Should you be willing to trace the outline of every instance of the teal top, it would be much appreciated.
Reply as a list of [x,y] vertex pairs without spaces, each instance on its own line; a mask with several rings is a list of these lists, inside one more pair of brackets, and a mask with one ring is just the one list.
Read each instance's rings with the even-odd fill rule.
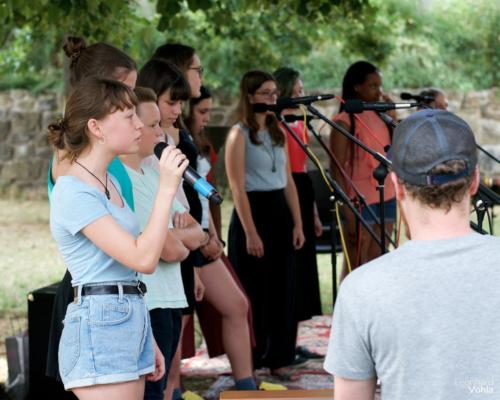
[[[125,200],[132,211],[135,209],[134,204],[133,192],[132,183],[128,174],[127,173],[123,164],[117,156],[112,161],[108,167],[108,172],[115,177],[118,181],[121,187],[121,192],[122,196]],[[48,170],[47,178],[48,186],[48,196],[50,201],[52,192],[54,187],[54,183],[52,180],[51,173],[53,158],[51,158],[49,163]]]
[[112,161],[108,167],[108,172],[114,176],[118,181],[121,187],[122,195],[132,211],[136,210],[135,209],[132,182],[126,170],[124,165],[118,157],[115,157]]

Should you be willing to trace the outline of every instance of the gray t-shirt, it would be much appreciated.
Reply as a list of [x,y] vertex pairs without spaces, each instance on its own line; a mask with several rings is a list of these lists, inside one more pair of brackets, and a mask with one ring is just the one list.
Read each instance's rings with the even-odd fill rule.
[[324,366],[327,371],[337,376],[357,380],[364,380],[377,377],[381,383],[383,400],[402,399],[406,400],[443,399],[500,398],[500,238],[473,233],[462,237],[443,240],[409,241],[396,250],[373,261],[354,271],[342,283],[335,307],[328,351]]
[[236,126],[240,128],[245,136],[245,189],[247,192],[256,191],[271,191],[285,188],[287,181],[286,158],[284,146],[274,145],[269,132],[265,130],[257,132],[257,136],[262,144],[253,144],[251,141],[248,127],[239,122]]

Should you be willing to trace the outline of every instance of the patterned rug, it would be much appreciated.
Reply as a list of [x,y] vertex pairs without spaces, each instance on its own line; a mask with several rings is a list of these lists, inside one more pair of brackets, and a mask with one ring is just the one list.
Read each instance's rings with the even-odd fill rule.
[[[333,378],[323,370],[323,362],[327,350],[331,321],[331,316],[318,316],[299,324],[297,345],[312,353],[318,354],[323,357],[316,359],[310,359],[304,363],[280,369],[279,375],[271,374],[268,368],[255,371],[259,381],[282,384],[289,389],[324,389],[333,388]],[[200,385],[197,389],[199,393],[203,393],[203,397],[208,400],[218,399],[221,391],[233,389],[234,382],[231,376],[231,369],[226,355],[210,359],[207,354],[206,346],[202,345],[197,351],[195,357],[182,361],[181,374],[186,377],[185,384],[187,390],[192,389],[187,385],[188,381],[193,384],[198,379],[203,380],[205,386],[211,382],[210,387],[205,388]],[[206,378],[213,378],[212,382]]]

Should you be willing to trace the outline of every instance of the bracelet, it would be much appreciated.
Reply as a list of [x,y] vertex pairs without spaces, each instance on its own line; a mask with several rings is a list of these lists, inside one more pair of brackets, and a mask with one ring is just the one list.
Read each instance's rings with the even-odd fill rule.
[[205,247],[209,243],[211,238],[209,233],[204,231],[204,232],[206,236],[206,237],[200,245],[200,248]]

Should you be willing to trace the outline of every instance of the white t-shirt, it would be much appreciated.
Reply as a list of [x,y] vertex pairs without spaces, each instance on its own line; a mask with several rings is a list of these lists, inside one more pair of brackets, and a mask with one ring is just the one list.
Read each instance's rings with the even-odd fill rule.
[[[141,279],[147,284],[147,292],[145,296],[146,303],[149,310],[157,308],[182,308],[187,307],[187,303],[184,290],[180,268],[180,262],[168,262],[160,261],[154,273],[152,274],[142,274]],[[135,211],[138,218],[141,230],[145,227],[149,219],[154,203],[158,188],[159,176],[157,171],[143,164],[142,168],[143,174],[125,166],[132,182],[133,188]],[[169,223],[169,227],[172,228],[172,217],[175,212],[185,212],[184,208],[179,202],[174,199]]]

